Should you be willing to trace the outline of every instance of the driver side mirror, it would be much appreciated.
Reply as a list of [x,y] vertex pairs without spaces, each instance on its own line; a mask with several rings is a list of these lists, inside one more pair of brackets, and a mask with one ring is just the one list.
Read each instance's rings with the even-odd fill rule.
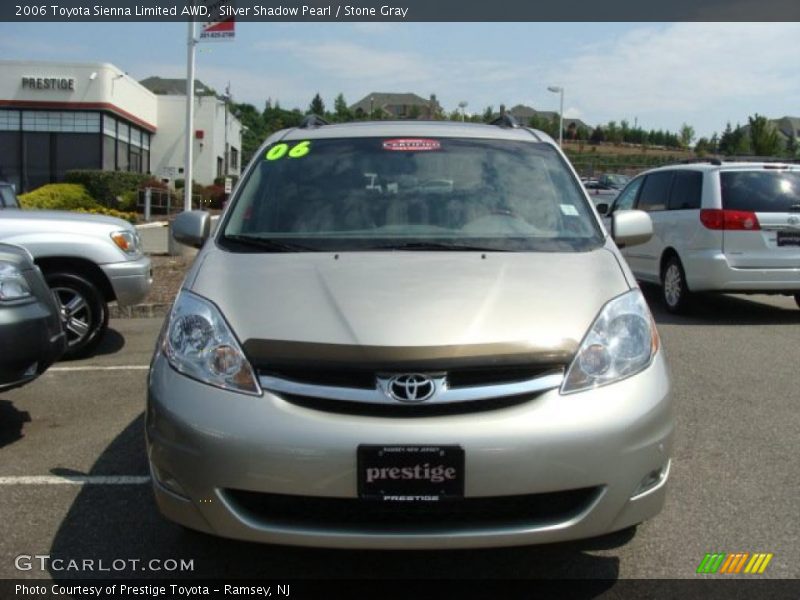
[[177,216],[172,224],[172,235],[175,240],[182,244],[197,248],[201,247],[209,236],[211,228],[211,223],[210,214],[205,211],[184,211]]
[[601,202],[595,205],[598,212],[601,216],[607,216],[610,210],[610,204],[606,202]]

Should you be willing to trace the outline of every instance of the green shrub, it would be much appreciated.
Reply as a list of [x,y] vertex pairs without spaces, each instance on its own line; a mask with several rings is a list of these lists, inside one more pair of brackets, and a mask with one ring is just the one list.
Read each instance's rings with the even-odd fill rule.
[[120,200],[118,205],[118,209],[122,211],[130,211],[135,212],[137,208],[139,194],[139,190],[130,190],[125,192],[121,195]]
[[120,171],[88,170],[73,170],[66,173],[65,181],[69,183],[81,184],[85,186],[91,196],[97,200],[100,204],[109,207],[115,207],[119,204],[117,198],[123,196],[125,192],[138,189],[140,185],[152,177],[148,174]]
[[19,196],[20,205],[22,208],[35,209],[65,210],[88,209],[94,208],[98,205],[83,185],[71,183],[49,184],[40,187],[28,193]]

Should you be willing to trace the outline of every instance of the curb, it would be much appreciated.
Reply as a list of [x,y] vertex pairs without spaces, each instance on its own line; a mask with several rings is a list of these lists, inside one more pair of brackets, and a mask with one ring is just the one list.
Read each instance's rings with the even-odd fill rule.
[[152,318],[165,317],[168,313],[172,305],[171,303],[153,303],[151,304],[140,304],[122,307],[118,306],[109,306],[109,318],[121,319],[126,318]]

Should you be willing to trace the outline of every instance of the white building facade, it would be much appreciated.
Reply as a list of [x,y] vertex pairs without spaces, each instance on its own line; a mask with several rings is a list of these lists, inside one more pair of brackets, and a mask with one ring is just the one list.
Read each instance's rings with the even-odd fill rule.
[[[158,179],[182,179],[185,144],[185,96],[157,95],[110,63],[72,63],[0,60],[0,180],[11,182],[19,192],[28,191],[45,184],[63,181],[66,172],[75,169],[98,169],[150,173]],[[211,184],[216,177],[240,174],[241,124],[230,113],[225,102],[212,95],[196,98],[194,133],[194,181],[203,185]]]

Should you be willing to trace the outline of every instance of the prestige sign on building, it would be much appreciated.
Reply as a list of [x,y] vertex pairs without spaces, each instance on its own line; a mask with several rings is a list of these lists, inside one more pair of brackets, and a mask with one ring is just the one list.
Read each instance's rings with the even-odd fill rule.
[[23,89],[33,89],[46,90],[53,89],[74,91],[75,87],[75,78],[53,77],[39,77],[23,76],[21,85]]

